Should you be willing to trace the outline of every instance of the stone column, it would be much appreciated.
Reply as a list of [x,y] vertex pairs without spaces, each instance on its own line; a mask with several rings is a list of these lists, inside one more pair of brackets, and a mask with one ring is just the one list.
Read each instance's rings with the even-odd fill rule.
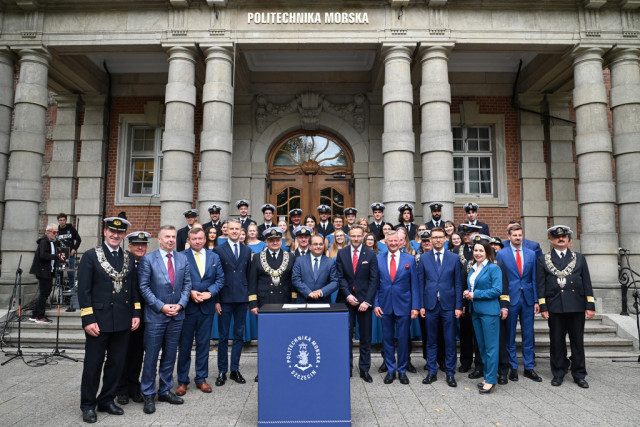
[[613,117],[613,149],[616,167],[616,190],[618,206],[620,241],[621,248],[630,250],[632,267],[636,270],[640,267],[640,229],[638,225],[640,206],[640,128],[639,124],[640,116],[640,73],[639,60],[640,48],[622,49],[615,52],[610,64],[611,78],[610,105]]
[[[75,182],[77,164],[76,159],[77,141],[79,137],[79,130],[77,118],[78,95],[56,95],[57,109],[56,123],[53,131],[53,153],[48,172],[50,179],[50,194],[46,204],[47,223],[57,223],[57,214],[63,212],[74,216]],[[73,218],[69,216],[69,223],[73,225]]]
[[183,223],[182,211],[192,207],[193,197],[193,157],[195,150],[194,120],[196,96],[195,79],[195,57],[192,49],[184,46],[177,46],[168,48],[169,62],[168,80],[165,97],[166,110],[165,127],[162,144],[163,160],[163,168],[160,193],[161,209],[161,224],[172,224],[179,225]]
[[[545,244],[547,240],[547,219],[549,212],[549,204],[547,200],[546,187],[547,170],[544,158],[544,141],[545,137],[544,118],[539,115],[523,111],[519,111],[520,167],[521,191],[521,214],[525,236],[527,238]],[[519,100],[522,107],[536,111],[541,111],[542,96],[530,96],[520,95]],[[496,230],[496,234],[506,236],[506,230]]]
[[453,176],[453,141],[450,116],[451,92],[450,85],[448,81],[448,58],[450,47],[440,46],[433,46],[425,49],[422,53],[422,81],[420,89],[420,99],[422,122],[422,132],[420,136],[420,151],[422,159],[422,174],[421,195],[422,209],[424,222],[431,220],[431,212],[428,205],[433,202],[443,202],[442,219],[452,219],[455,199],[455,188]]
[[416,145],[412,122],[413,92],[411,84],[410,66],[412,47],[401,45],[388,45],[383,48],[385,75],[385,83],[383,87],[384,131],[382,137],[382,148],[384,168],[383,201],[387,207],[384,220],[397,223],[397,207],[402,204],[408,202],[415,205],[416,194],[414,176],[414,156]]
[[[577,177],[573,151],[574,137],[574,128],[570,123],[555,119],[549,119],[549,165],[550,187],[549,191],[551,226],[560,224],[568,226],[573,230],[577,230],[578,207],[575,181]],[[549,115],[570,120],[569,104],[571,99],[571,94],[546,95],[547,107]],[[544,252],[549,250],[550,246],[547,237],[540,242]],[[580,252],[580,242],[575,234],[573,248]]]
[[[206,79],[203,89],[203,123],[200,144],[201,173],[199,183],[198,206],[203,222],[210,219],[206,208],[214,202],[222,207],[222,218],[232,217],[230,209],[233,137],[232,127],[233,123],[234,89],[232,85],[233,79],[233,52],[232,45],[213,45],[204,49],[206,60]],[[233,205],[233,211],[234,217],[236,212]],[[251,207],[255,212],[255,206]]]
[[42,170],[46,133],[46,110],[48,106],[48,95],[47,84],[50,55],[43,47],[36,49],[25,49],[20,51],[20,74],[15,93],[14,124],[10,139],[9,167],[5,188],[5,213],[2,246],[2,277],[7,280],[13,280],[20,256],[22,255],[22,269],[28,272],[40,229],[40,207],[42,192]]
[[[11,129],[11,124],[14,101],[14,55],[5,50],[0,50],[0,224],[4,222],[5,199],[4,195],[9,155],[9,145]],[[0,243],[3,237],[0,233]]]
[[100,243],[102,239],[102,228],[103,196],[105,157],[106,120],[105,107],[106,97],[102,95],[83,96],[84,108],[84,119],[80,131],[81,149],[80,160],[77,166],[78,192],[75,202],[75,212],[77,220],[78,232],[81,237],[82,242],[78,252],[82,253]]
[[608,125],[606,88],[604,82],[602,68],[602,49],[590,48],[579,48],[574,51],[574,81],[573,102],[576,113],[576,138],[575,147],[578,160],[578,201],[581,223],[581,250],[587,257],[596,298],[602,298],[605,290],[619,288],[617,267],[618,237],[616,232],[615,209],[615,187],[612,177],[612,145]]

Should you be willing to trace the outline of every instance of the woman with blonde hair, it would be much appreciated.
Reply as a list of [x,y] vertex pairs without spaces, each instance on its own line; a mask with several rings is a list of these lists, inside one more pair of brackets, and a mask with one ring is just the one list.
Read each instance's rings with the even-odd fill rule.
[[293,246],[293,240],[290,234],[287,222],[284,218],[280,218],[277,225],[282,230],[283,234],[282,245],[281,249],[284,251],[290,251]]
[[341,229],[339,229],[334,232],[334,238],[333,243],[328,251],[326,251],[326,255],[331,258],[335,260],[337,256],[339,250],[347,246],[346,233]]

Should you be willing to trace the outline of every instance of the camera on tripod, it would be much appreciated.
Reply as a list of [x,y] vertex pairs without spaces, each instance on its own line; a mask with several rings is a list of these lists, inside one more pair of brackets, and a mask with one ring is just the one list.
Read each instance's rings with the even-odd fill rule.
[[[56,256],[58,256],[58,260],[56,264],[56,271],[63,271],[67,269],[69,265],[70,248],[63,245],[65,244],[61,241],[61,245],[58,247],[56,247]],[[64,260],[59,256],[62,254],[64,255]]]

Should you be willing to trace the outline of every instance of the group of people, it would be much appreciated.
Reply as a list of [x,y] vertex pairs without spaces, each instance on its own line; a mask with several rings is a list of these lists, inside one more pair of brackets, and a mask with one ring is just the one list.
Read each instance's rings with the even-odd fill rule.
[[[584,320],[594,315],[594,300],[585,257],[569,249],[572,231],[566,226],[552,226],[548,231],[553,250],[543,255],[539,245],[523,238],[523,229],[517,220],[508,225],[508,242],[488,235],[488,226],[476,220],[478,205],[471,203],[464,206],[470,220],[448,234],[441,218],[442,203],[431,203],[432,220],[416,226],[410,203],[399,207],[400,224],[393,227],[383,222],[384,203],[372,204],[373,222],[356,221],[357,210],[345,209],[346,226],[341,224],[337,214],[329,223],[330,207],[318,206],[319,222],[301,224],[301,210],[289,211],[292,223],[283,228],[273,221],[275,206],[263,205],[265,220],[260,226],[247,216],[248,201],[237,201],[240,218],[220,222],[220,206],[210,206],[211,223],[198,224],[196,210],[185,211],[187,226],[178,230],[171,226],[162,226],[158,233],[159,250],[146,254],[150,233],[138,232],[128,234],[129,252],[120,248],[130,224],[123,215],[105,219],[103,244],[84,253],[78,270],[78,294],[87,341],[81,391],[81,407],[85,422],[97,421],[95,409],[112,414],[123,414],[121,406],[132,400],[143,403],[143,412],[154,413],[156,392],[159,401],[180,405],[188,389],[192,347],[195,339],[195,387],[206,393],[213,391],[207,380],[210,336],[215,312],[218,316],[219,342],[215,386],[222,387],[228,379],[241,384],[246,382],[239,370],[247,308],[257,315],[265,303],[343,302],[349,308],[349,331],[352,339],[357,323],[360,340],[358,368],[360,378],[370,383],[372,320],[375,315],[382,323],[385,383],[410,383],[407,372],[416,372],[410,361],[410,325],[413,319],[420,319],[427,374],[422,383],[429,384],[437,380],[438,369],[445,371],[447,385],[456,388],[455,372],[471,372],[469,378],[484,378],[478,385],[480,394],[492,393],[498,385],[518,380],[518,358],[516,352],[516,324],[520,319],[524,376],[535,381],[543,381],[535,371],[533,317],[538,313],[550,320],[552,385],[559,386],[569,370],[579,387],[587,387],[583,344]],[[262,243],[260,251],[241,240],[242,232]],[[564,339],[569,333],[572,355],[569,363]],[[460,334],[460,367],[456,357],[456,334]],[[178,386],[173,393],[173,373],[176,366]],[[227,349],[230,335],[234,338],[230,358]],[[452,235],[458,234],[462,241],[456,246]],[[259,235],[246,232],[255,226]],[[98,396],[101,373],[104,383]],[[407,242],[420,240],[414,248]]]

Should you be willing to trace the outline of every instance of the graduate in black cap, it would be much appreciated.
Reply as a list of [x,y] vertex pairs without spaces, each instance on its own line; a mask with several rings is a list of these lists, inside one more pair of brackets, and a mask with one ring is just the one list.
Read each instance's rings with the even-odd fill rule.
[[436,202],[429,204],[429,209],[430,207],[432,219],[425,223],[426,224],[428,231],[435,227],[444,228],[444,222],[441,218],[442,209],[443,205],[442,203]]
[[203,224],[203,229],[206,235],[211,227],[216,227],[219,236],[221,233],[222,222],[220,219],[220,215],[222,208],[218,204],[213,204],[208,207],[208,211],[210,215],[211,221]]
[[271,204],[264,204],[261,208],[262,214],[263,212],[264,223],[258,226],[258,233],[257,238],[262,241],[265,241],[265,238],[263,234],[267,229],[277,226],[273,221],[273,217],[276,210],[275,206]]
[[477,203],[469,202],[463,206],[464,209],[467,216],[467,222],[459,225],[458,231],[462,231],[462,226],[465,224],[476,225],[481,228],[480,233],[485,235],[490,236],[490,233],[488,224],[481,222],[477,220],[478,211],[479,207]]
[[251,223],[255,224],[257,223],[248,216],[249,208],[249,202],[243,199],[236,202],[236,206],[238,210],[239,215],[239,219],[242,227],[246,230]]
[[396,230],[401,227],[405,228],[407,232],[407,238],[410,242],[415,239],[416,232],[417,230],[417,226],[414,222],[414,217],[413,212],[414,208],[412,204],[406,203],[398,207],[399,215],[398,220],[399,224],[394,227]]
[[382,227],[387,224],[383,219],[384,211],[386,207],[383,203],[378,202],[371,204],[370,208],[371,208],[374,219],[369,225],[369,229],[372,234],[376,237],[377,241],[384,240],[384,235],[382,231]]
[[185,250],[187,241],[188,234],[189,230],[193,227],[193,224],[197,221],[198,215],[198,209],[188,209],[183,212],[187,222],[187,226],[182,228],[177,231],[175,251],[180,252]]
[[329,217],[331,213],[331,207],[327,205],[318,205],[317,209],[319,216],[319,221],[317,225],[316,224],[316,229],[318,233],[325,237],[329,235],[335,231],[333,224],[329,221]]

